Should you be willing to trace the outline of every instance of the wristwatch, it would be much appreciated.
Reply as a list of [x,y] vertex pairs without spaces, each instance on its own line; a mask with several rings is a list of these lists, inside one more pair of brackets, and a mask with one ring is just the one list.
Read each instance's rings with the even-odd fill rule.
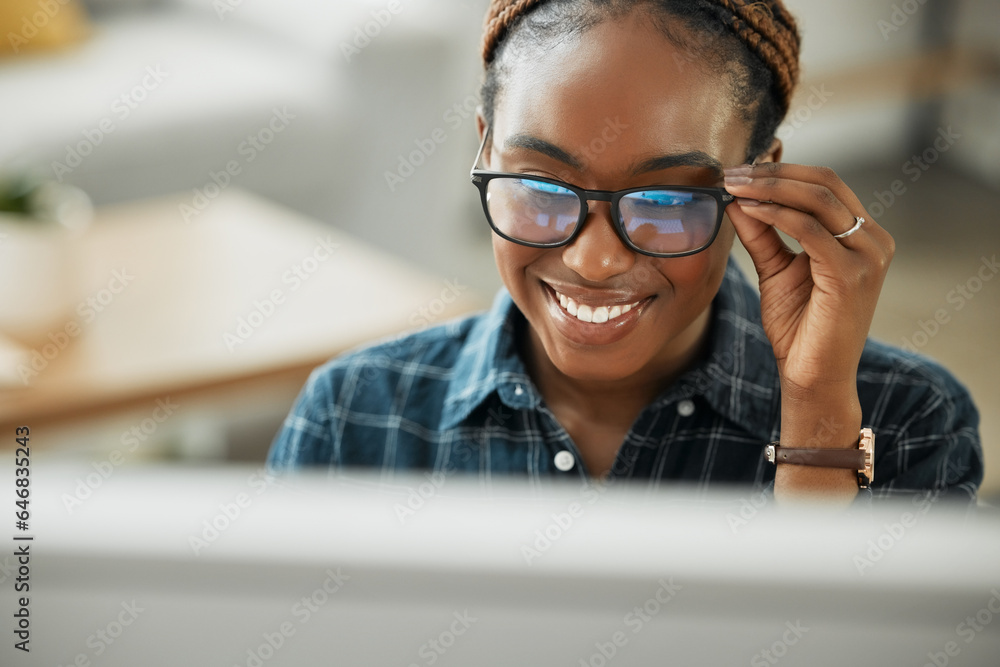
[[874,435],[871,428],[863,428],[860,432],[859,441],[856,449],[828,449],[783,447],[776,443],[771,443],[765,446],[765,455],[768,462],[821,467],[846,468],[857,471],[859,488],[867,488],[874,479]]

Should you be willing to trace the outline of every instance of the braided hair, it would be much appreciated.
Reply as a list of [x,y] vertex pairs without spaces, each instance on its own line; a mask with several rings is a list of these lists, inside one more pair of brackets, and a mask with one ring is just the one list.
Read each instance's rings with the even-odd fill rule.
[[582,33],[605,18],[622,16],[643,5],[650,10],[654,23],[669,40],[695,59],[705,62],[715,70],[727,72],[732,94],[743,118],[751,127],[747,161],[751,161],[769,148],[778,126],[787,113],[798,78],[800,36],[794,19],[779,0],[491,0],[485,20],[482,53],[486,73],[481,94],[486,123],[492,125],[494,109],[513,61],[546,40]]

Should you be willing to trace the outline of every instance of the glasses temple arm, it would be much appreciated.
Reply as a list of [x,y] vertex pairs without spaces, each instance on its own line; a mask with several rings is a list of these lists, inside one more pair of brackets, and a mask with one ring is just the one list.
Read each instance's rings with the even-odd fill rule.
[[492,129],[488,127],[485,132],[480,146],[473,164],[470,170],[470,177],[472,174],[472,172],[476,170],[476,167],[479,163],[485,148],[488,139],[490,135],[491,130]]

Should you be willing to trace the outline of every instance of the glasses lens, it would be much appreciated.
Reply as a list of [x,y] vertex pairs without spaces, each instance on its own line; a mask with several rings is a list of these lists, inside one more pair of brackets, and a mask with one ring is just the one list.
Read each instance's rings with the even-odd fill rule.
[[631,241],[638,247],[647,251],[659,253],[681,253],[700,249],[707,245],[714,233],[718,212],[718,203],[715,198],[705,193],[667,190],[652,190],[631,193],[623,197],[619,204],[619,213],[624,227]]
[[581,210],[581,200],[572,190],[542,181],[525,178],[494,178],[487,184],[486,199],[488,212],[495,226],[504,234],[515,239],[532,243],[549,244],[561,242],[571,236],[578,223]]

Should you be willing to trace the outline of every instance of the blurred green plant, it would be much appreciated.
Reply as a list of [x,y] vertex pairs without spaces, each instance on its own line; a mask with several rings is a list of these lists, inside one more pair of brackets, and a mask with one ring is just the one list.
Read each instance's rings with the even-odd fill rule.
[[84,192],[75,187],[57,183],[32,172],[24,172],[15,174],[0,174],[0,215],[6,214],[3,219],[13,222],[43,224],[60,223],[68,227],[77,227],[89,220],[91,212],[90,200]]
[[23,175],[10,178],[0,177],[0,212],[19,214],[26,216],[33,216],[35,209],[33,194],[41,184],[28,177]]

